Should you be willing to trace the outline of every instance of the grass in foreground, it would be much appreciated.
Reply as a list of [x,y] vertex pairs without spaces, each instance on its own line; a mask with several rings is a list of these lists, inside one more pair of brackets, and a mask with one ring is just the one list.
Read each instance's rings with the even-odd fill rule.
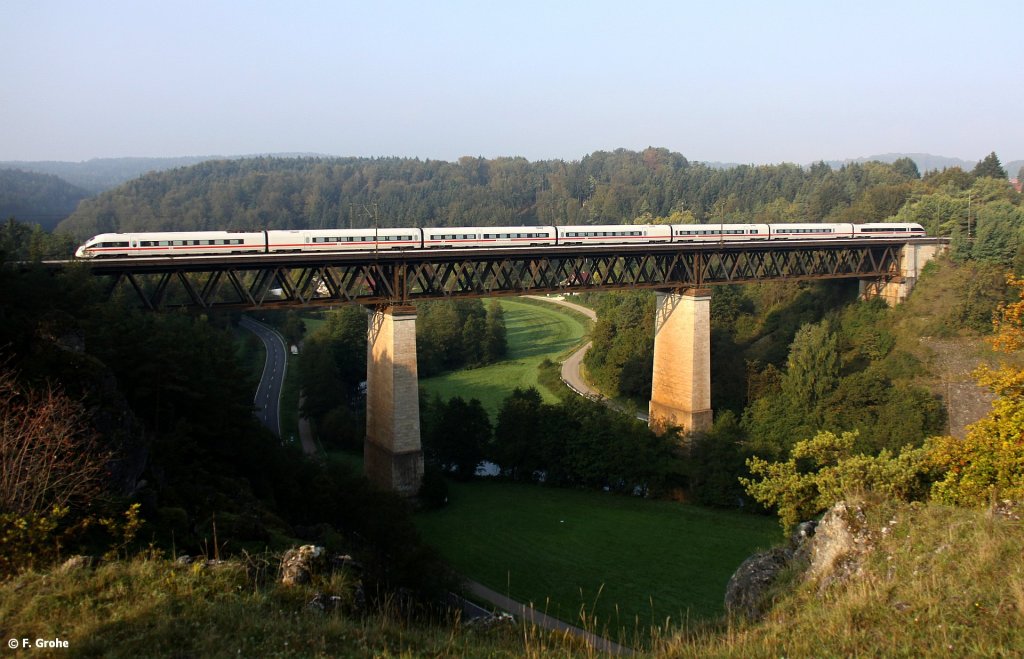
[[[0,584],[0,628],[6,653],[8,639],[60,639],[68,643],[67,649],[31,650],[32,656],[177,657],[260,656],[299,657],[374,656],[540,656],[547,641],[532,630],[533,646],[524,647],[521,628],[488,635],[461,632],[449,624],[431,625],[411,623],[392,613],[359,614],[345,609],[351,604],[355,581],[340,575],[306,586],[254,585],[250,565],[230,562],[212,568],[178,565],[169,560],[137,558],[130,561],[106,563],[95,570],[81,569],[65,573],[27,573]],[[324,612],[308,606],[318,591],[342,596],[342,611]]]
[[628,639],[636,630],[645,635],[652,625],[721,615],[726,582],[739,564],[759,547],[766,547],[781,540],[775,519],[707,509],[666,501],[654,501],[602,493],[503,483],[450,484],[450,504],[444,509],[418,514],[415,521],[428,542],[436,547],[456,571],[518,601],[533,603],[539,610],[579,625],[581,607],[585,607],[585,627],[607,632],[612,640]]
[[764,623],[736,625],[726,633],[670,640],[659,651],[672,656],[798,657],[803,656],[993,656],[1020,656],[1024,643],[1024,523],[992,516],[985,511],[931,505],[882,503],[869,508],[869,524],[878,543],[865,561],[862,572],[849,580],[823,588],[814,582],[796,583],[792,592],[780,596]]
[[430,395],[438,395],[443,399],[459,396],[479,399],[493,420],[503,400],[517,387],[537,387],[546,402],[558,402],[556,394],[538,381],[538,366],[546,359],[554,360],[579,343],[586,331],[585,324],[579,315],[542,302],[530,303],[526,301],[502,299],[501,304],[505,314],[509,351],[507,360],[489,366],[458,371],[420,380],[420,387]]

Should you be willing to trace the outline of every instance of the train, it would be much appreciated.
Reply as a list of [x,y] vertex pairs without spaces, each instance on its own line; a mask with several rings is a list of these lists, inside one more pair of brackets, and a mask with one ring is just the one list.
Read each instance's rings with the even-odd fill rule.
[[529,226],[346,229],[105,233],[92,237],[76,249],[75,256],[80,259],[229,254],[308,252],[336,252],[462,248],[577,245],[616,245],[650,243],[689,243],[776,240],[811,240],[925,237],[925,229],[917,223],[793,223],[789,224],[712,224]]

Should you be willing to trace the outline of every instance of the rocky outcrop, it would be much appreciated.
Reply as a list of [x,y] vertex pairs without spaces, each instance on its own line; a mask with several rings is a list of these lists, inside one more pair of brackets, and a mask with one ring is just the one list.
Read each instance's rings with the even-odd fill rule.
[[793,552],[790,547],[778,547],[754,555],[743,562],[729,580],[725,595],[725,605],[727,613],[731,616],[754,620],[760,619],[771,605],[771,591],[779,575],[792,562]]
[[807,545],[809,564],[806,574],[807,578],[816,581],[822,590],[837,581],[842,581],[861,572],[863,557],[874,548],[875,543],[868,525],[863,505],[841,502],[836,504],[825,514],[817,525],[813,537]]
[[780,576],[787,571],[802,571],[804,580],[815,582],[822,591],[833,584],[860,573],[864,556],[873,549],[876,543],[868,526],[864,506],[860,503],[838,502],[818,522],[810,521],[799,525],[787,545],[756,554],[744,561],[732,576],[726,588],[725,605],[728,615],[752,620],[760,619],[771,606],[773,593],[780,588]]
[[326,569],[328,562],[327,553],[324,547],[312,545],[304,545],[297,548],[289,549],[282,558],[281,567],[281,583],[285,585],[294,585],[310,583],[312,576]]

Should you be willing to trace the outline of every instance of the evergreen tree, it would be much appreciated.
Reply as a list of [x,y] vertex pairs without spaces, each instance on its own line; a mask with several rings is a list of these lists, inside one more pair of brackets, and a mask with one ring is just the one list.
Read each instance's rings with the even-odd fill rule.
[[532,480],[534,472],[544,469],[539,443],[539,439],[544,432],[544,420],[546,416],[540,393],[535,387],[524,389],[517,387],[504,401],[498,413],[495,430],[494,459],[513,480]]
[[476,399],[466,401],[460,397],[455,397],[439,406],[436,419],[426,443],[425,449],[444,470],[452,472],[455,477],[461,480],[470,480],[474,475],[477,467],[484,458],[486,448],[490,443],[492,430],[490,420],[480,401]]
[[972,172],[975,177],[983,177],[1000,178],[1004,179],[1007,178],[1007,174],[995,152],[992,152],[977,164]]
[[498,300],[491,300],[487,307],[486,325],[484,341],[483,355],[485,363],[492,363],[503,359],[507,354],[508,349],[507,340],[507,333],[504,316],[503,308]]
[[905,178],[910,179],[920,179],[921,177],[918,167],[914,160],[907,157],[896,159],[892,164],[892,169]]

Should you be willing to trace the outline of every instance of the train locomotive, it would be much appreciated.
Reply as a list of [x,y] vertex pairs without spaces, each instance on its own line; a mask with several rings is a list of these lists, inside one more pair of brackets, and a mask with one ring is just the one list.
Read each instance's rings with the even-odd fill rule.
[[925,237],[923,226],[915,223],[793,223],[785,224],[595,225],[397,228],[236,231],[109,233],[93,236],[76,250],[75,257],[83,259],[279,253],[337,252],[499,247],[577,245],[618,245],[652,243],[694,243],[775,240],[816,240]]

